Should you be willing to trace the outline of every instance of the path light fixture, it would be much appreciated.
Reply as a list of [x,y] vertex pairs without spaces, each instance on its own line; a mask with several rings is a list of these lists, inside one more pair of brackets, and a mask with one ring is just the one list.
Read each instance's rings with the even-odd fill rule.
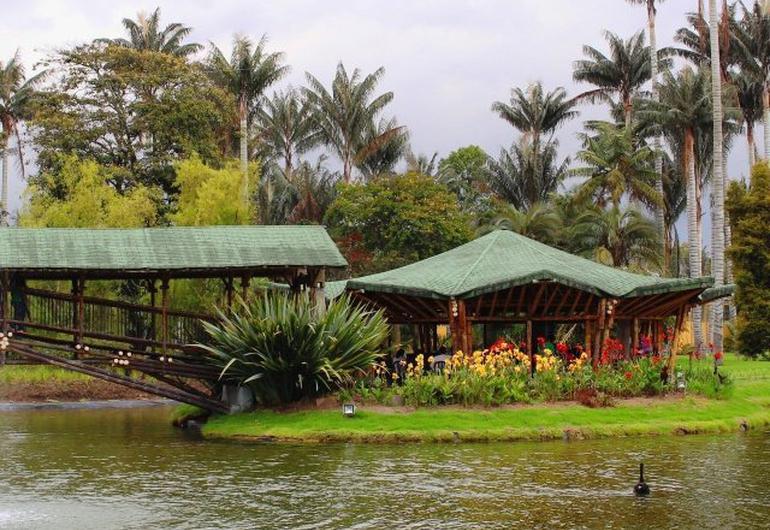
[[342,412],[343,416],[347,417],[351,417],[355,416],[356,412],[356,407],[354,403],[346,403],[342,405]]
[[679,370],[676,374],[676,387],[677,391],[682,391],[683,393],[686,389],[686,381],[684,372],[680,371]]

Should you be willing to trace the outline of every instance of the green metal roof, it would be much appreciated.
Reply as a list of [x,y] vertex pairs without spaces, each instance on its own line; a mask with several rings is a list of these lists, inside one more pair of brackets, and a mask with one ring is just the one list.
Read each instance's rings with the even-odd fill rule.
[[669,279],[632,273],[603,265],[551,247],[510,231],[498,230],[473,241],[438,255],[400,268],[347,281],[347,289],[361,289],[368,291],[395,293],[434,298],[467,298],[535,281],[553,281],[602,296],[621,298],[710,287],[714,283],[712,278],[683,278]]
[[227,226],[126,229],[110,229],[6,228],[0,229],[0,269],[35,270],[159,271],[297,266],[345,267],[347,263],[323,227],[312,225],[288,226]]
[[698,298],[703,303],[709,302],[721,298],[731,296],[735,293],[736,287],[734,284],[728,284],[724,285],[709,288],[703,291]]

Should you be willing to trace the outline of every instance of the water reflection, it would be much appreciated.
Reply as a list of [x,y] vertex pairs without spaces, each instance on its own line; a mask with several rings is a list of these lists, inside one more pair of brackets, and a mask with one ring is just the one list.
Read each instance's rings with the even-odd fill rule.
[[[297,446],[200,442],[169,427],[166,409],[130,410],[13,412],[0,414],[0,527],[19,528],[478,528],[540,527],[545,528],[631,528],[635,527],[728,528],[758,528],[770,521],[770,434],[620,439],[575,442],[455,445]],[[637,500],[631,493],[641,459],[646,462],[647,479],[653,489],[651,497]]]

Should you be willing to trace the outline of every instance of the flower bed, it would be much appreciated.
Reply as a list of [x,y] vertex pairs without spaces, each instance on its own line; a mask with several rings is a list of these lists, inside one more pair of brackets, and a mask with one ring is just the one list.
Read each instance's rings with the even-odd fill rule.
[[[662,358],[637,351],[632,358],[625,356],[619,342],[610,339],[605,343],[598,368],[593,370],[588,354],[579,346],[569,347],[561,342],[555,346],[556,353],[545,346],[544,341],[538,341],[538,352],[534,357],[535,368],[533,373],[530,358],[520,347],[501,340],[487,349],[467,354],[459,351],[446,361],[442,369],[431,369],[434,359],[417,355],[413,363],[405,363],[393,370],[387,370],[384,362],[376,366],[371,376],[342,393],[341,398],[386,404],[401,403],[412,406],[458,405],[469,406],[498,406],[506,404],[569,400],[577,400],[591,406],[607,406],[617,397],[653,396],[675,391],[676,382],[669,383]],[[712,374],[710,367],[699,363],[685,374],[692,391],[718,397],[728,392],[731,385],[728,376]]]

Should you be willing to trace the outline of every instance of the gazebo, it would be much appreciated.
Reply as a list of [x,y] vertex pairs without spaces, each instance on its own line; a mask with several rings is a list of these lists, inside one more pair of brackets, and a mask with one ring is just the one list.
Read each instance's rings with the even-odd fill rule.
[[[433,351],[437,345],[437,325],[449,325],[453,350],[471,351],[473,347],[473,326],[518,323],[526,326],[526,348],[533,355],[533,337],[543,336],[558,323],[574,323],[582,326],[584,343],[596,364],[604,340],[616,329],[627,347],[638,344],[641,332],[651,336],[654,350],[662,351],[664,338],[664,319],[676,317],[675,330],[680,328],[690,308],[703,302],[703,294],[708,300],[730,294],[730,289],[706,292],[713,284],[713,278],[664,278],[633,273],[603,265],[549,246],[510,231],[498,230],[468,243],[438,255],[400,268],[346,281],[344,287],[353,297],[385,309],[390,323],[412,325],[422,351]],[[340,291],[343,285],[337,283],[331,289]]]

